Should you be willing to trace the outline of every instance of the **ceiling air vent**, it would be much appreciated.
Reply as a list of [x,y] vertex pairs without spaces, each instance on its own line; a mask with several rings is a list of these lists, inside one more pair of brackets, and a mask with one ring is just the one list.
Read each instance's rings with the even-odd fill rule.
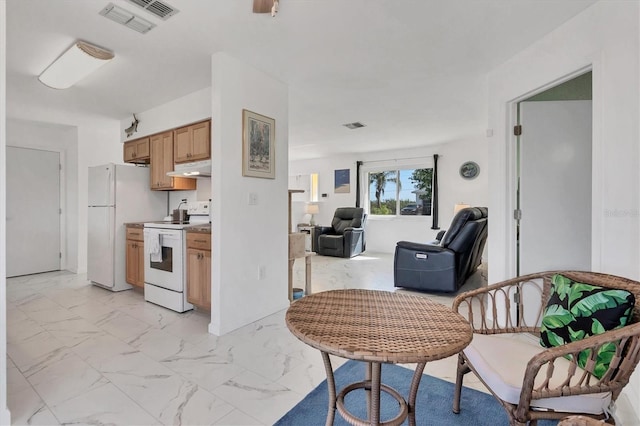
[[99,14],[105,17],[140,33],[144,34],[153,29],[156,25],[124,9],[114,5],[113,3],[109,3],[106,7],[101,10]]
[[352,122],[354,123],[350,123],[344,124],[342,125],[350,129],[355,129],[365,127],[365,126],[363,123],[359,122]]
[[129,2],[134,4],[140,7],[159,18],[165,20],[178,13],[179,11],[166,3],[162,1],[158,0],[128,0]]

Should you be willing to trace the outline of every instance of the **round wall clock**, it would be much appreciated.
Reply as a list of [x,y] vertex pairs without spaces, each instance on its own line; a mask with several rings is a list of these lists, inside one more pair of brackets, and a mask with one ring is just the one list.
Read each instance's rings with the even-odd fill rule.
[[465,179],[474,179],[479,175],[480,169],[478,164],[472,161],[469,161],[462,164],[459,171],[461,177]]

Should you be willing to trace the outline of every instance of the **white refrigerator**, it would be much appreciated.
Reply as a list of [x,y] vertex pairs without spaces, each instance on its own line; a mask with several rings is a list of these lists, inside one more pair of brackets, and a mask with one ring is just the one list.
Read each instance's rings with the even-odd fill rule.
[[129,165],[116,165],[112,163],[88,168],[88,221],[87,278],[95,284],[113,291],[119,291],[133,288],[126,281],[126,230],[125,223],[161,220],[166,216],[168,209],[168,192],[150,190],[150,168]]

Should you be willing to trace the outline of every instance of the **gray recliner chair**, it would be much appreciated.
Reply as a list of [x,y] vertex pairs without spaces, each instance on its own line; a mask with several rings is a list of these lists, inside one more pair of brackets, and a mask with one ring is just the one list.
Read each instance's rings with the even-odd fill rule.
[[316,226],[314,230],[314,237],[313,250],[319,254],[323,255],[348,258],[353,257],[365,251],[365,235],[364,226],[366,217],[363,208],[349,207],[341,207],[336,209],[331,226]]
[[473,274],[481,263],[481,258],[487,238],[488,228],[488,209],[484,207],[471,207],[460,210],[455,216],[449,228],[434,245],[403,241],[397,242],[394,261],[394,286],[426,291],[445,292],[455,292],[463,285],[467,278]]

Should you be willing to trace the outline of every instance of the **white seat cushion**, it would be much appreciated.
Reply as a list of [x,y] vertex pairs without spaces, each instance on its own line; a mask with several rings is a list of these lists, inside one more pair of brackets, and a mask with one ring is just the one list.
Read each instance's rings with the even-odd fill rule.
[[[495,394],[503,400],[518,405],[523,380],[528,361],[536,354],[547,349],[540,346],[536,337],[528,333],[490,335],[474,334],[472,342],[463,352],[480,377]],[[611,392],[602,393],[540,399],[531,401],[531,409],[546,410],[550,409],[559,411],[581,413],[600,414],[606,411],[611,401]],[[568,370],[570,363],[567,359],[562,358],[555,361],[554,379],[548,387],[553,388],[567,376],[563,372]],[[544,367],[537,379],[536,385],[545,378]]]

